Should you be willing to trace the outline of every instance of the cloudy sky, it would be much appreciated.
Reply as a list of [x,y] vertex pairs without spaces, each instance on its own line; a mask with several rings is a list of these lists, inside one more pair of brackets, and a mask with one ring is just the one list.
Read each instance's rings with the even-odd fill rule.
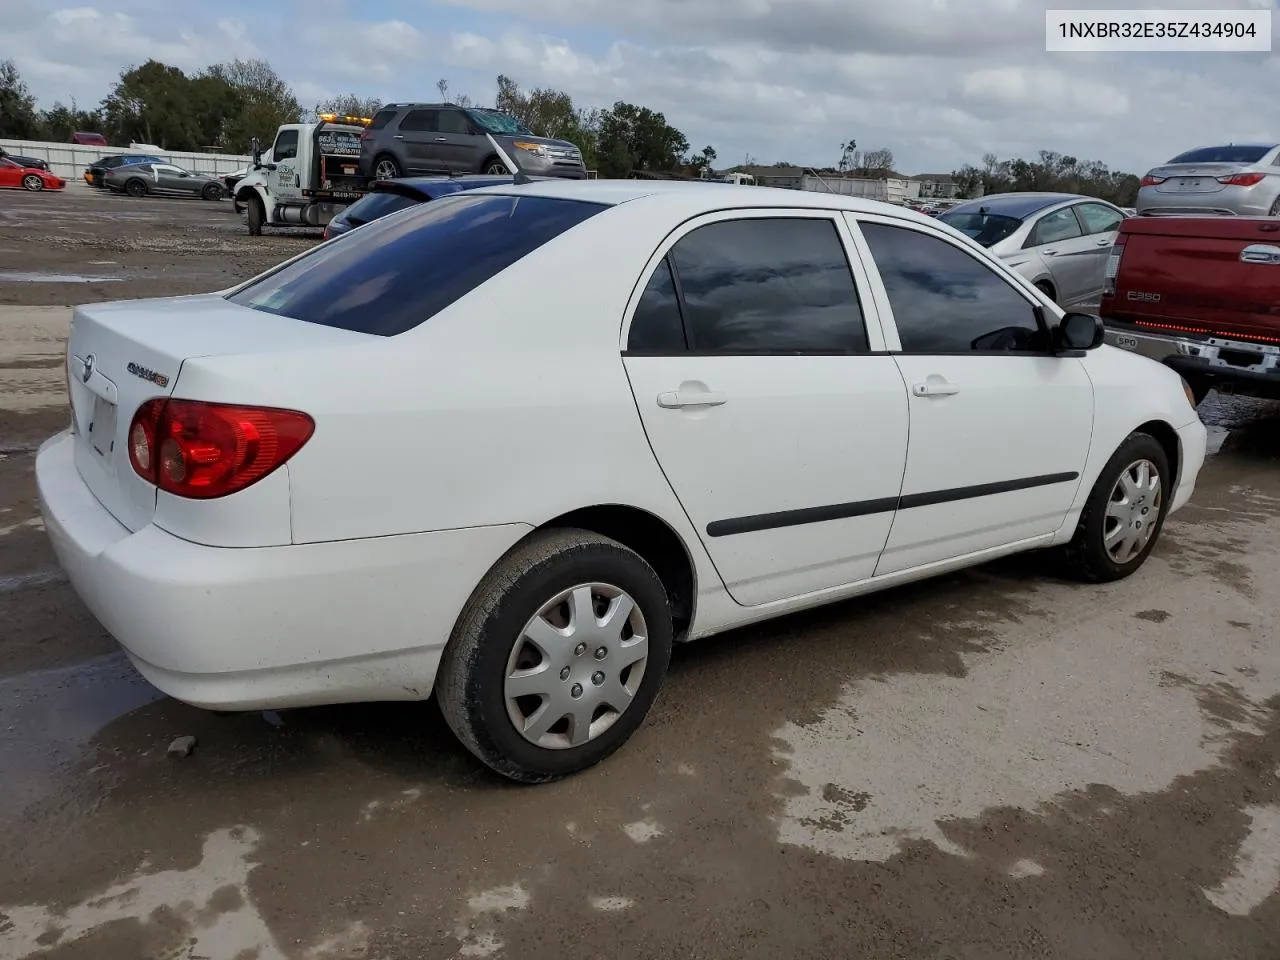
[[[523,86],[560,87],[582,105],[607,105],[620,98],[659,110],[699,148],[714,145],[722,165],[744,161],[834,164],[842,141],[854,137],[863,148],[889,147],[905,173],[949,171],[990,151],[1006,158],[1051,149],[1138,172],[1195,144],[1280,137],[1280,41],[1272,53],[1132,54],[1045,53],[1045,8],[1275,8],[1280,0],[1097,0],[1073,3],[1054,0],[574,0],[217,0],[116,0],[96,6],[77,6],[67,0],[0,0],[0,59],[12,56],[43,107],[73,98],[82,105],[99,102],[121,69],[153,57],[188,70],[240,56],[269,59],[306,105],[338,91],[388,99],[434,99],[439,78],[480,102],[492,102],[498,72],[509,74]],[[1273,15],[1273,33],[1280,33],[1280,15]]]

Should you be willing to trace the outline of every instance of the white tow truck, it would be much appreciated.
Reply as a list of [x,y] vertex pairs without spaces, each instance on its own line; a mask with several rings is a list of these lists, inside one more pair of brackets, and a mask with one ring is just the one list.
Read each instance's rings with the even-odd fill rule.
[[253,143],[254,161],[246,175],[235,184],[235,206],[245,208],[249,234],[259,236],[265,226],[302,226],[323,227],[346,206],[363,196],[368,191],[368,182],[360,173],[359,165],[361,136],[371,120],[367,118],[321,113],[315,122],[284,124],[279,127],[273,144],[266,156],[256,138]]

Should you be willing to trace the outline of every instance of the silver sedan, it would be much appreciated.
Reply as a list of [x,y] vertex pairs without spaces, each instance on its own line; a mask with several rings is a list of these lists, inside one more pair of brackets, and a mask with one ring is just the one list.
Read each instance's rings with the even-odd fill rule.
[[997,194],[961,203],[937,218],[979,242],[1064,307],[1097,305],[1102,293],[1106,263],[1121,222],[1126,216],[1122,209],[1099,199],[1073,194],[1028,192]]
[[1197,148],[1176,156],[1166,164],[1153,168],[1142,179],[1137,201],[1139,215],[1157,215],[1280,216],[1280,143],[1235,144]]

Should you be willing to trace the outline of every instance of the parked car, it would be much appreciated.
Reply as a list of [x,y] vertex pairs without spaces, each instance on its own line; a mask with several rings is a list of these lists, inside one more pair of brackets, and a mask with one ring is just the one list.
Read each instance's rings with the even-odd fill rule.
[[71,138],[72,143],[80,145],[107,147],[108,143],[104,135],[96,132],[77,131],[72,133]]
[[1170,365],[1190,383],[1197,403],[1215,387],[1222,391],[1271,398],[1280,397],[1280,222],[1270,218],[1218,217],[1154,217],[1125,220],[1109,257],[1106,290],[1100,306],[1108,329],[1107,342]]
[[369,193],[346,208],[326,225],[323,236],[329,239],[402,209],[465,190],[513,183],[512,176],[490,176],[479,175],[453,178],[432,177],[406,178],[375,181]]
[[1153,168],[1141,180],[1136,205],[1139,215],[1185,216],[1192,215],[1280,216],[1280,143],[1271,142],[1200,147],[1176,156],[1166,164]]
[[1068,568],[1087,581],[1118,581],[1143,566],[1168,514],[1188,502],[1204,458],[1206,435],[1179,376],[1165,366],[1103,345],[1099,318],[1064,312],[996,256],[934,220],[890,205],[815,192],[640,181],[532,181],[453,194],[367,225],[219,294],[76,306],[66,355],[73,427],[41,445],[35,471],[46,530],[75,589],[148,680],[175,698],[210,709],[256,709],[346,701],[438,698],[445,719],[471,752],[504,776],[533,783],[554,780],[601,761],[636,731],[659,691],[673,644],[1033,548],[1061,547]]
[[108,172],[119,167],[145,163],[167,163],[166,159],[156,156],[141,154],[120,154],[101,158],[85,168],[84,175],[85,182],[92,186],[100,188],[106,188],[106,181]]
[[123,192],[136,197],[151,195],[166,196],[197,196],[210,201],[221,200],[224,195],[223,185],[217,178],[193,173],[170,163],[149,161],[142,163],[121,165],[107,171],[104,181],[107,187],[116,192]]
[[63,189],[66,185],[66,181],[45,169],[25,166],[9,157],[0,158],[0,188],[23,189],[34,192]]
[[937,217],[976,241],[1007,263],[1061,305],[1096,305],[1102,292],[1106,259],[1120,223],[1126,218],[1122,210],[1108,202],[1080,195],[1059,193],[1005,193],[960,203]]
[[4,148],[0,146],[0,159],[7,159],[20,166],[26,169],[49,170],[49,164],[43,159],[26,156],[16,155],[9,152]]
[[438,173],[504,175],[511,173],[492,149],[485,134],[492,134],[506,151],[519,151],[521,166],[529,175],[584,179],[587,174],[579,147],[567,141],[534,136],[519,120],[497,110],[460,107],[452,104],[402,103],[384,105],[361,135],[360,169],[364,176],[375,179],[399,178],[407,174]]

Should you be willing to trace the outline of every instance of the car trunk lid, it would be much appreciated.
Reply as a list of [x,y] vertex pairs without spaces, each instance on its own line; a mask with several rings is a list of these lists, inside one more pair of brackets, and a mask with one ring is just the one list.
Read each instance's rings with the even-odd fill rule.
[[1162,194],[1182,195],[1220,192],[1228,186],[1217,178],[1231,176],[1251,169],[1247,164],[1217,162],[1213,163],[1183,164],[1170,164],[1153,169],[1148,173],[1149,177],[1160,178],[1164,181],[1155,185],[1155,190]]
[[1138,218],[1126,219],[1121,225],[1122,250],[1113,293],[1102,300],[1101,310],[1107,317],[1141,325],[1169,328],[1192,334],[1245,338],[1280,344],[1280,221],[1266,218]]
[[200,296],[93,304],[75,308],[68,340],[67,375],[75,440],[75,462],[82,479],[101,503],[124,527],[135,531],[150,523],[156,509],[156,487],[136,474],[129,460],[128,435],[134,414],[145,401],[174,394],[183,362],[196,357],[280,351],[366,340],[366,336],[237,306],[214,294]]

